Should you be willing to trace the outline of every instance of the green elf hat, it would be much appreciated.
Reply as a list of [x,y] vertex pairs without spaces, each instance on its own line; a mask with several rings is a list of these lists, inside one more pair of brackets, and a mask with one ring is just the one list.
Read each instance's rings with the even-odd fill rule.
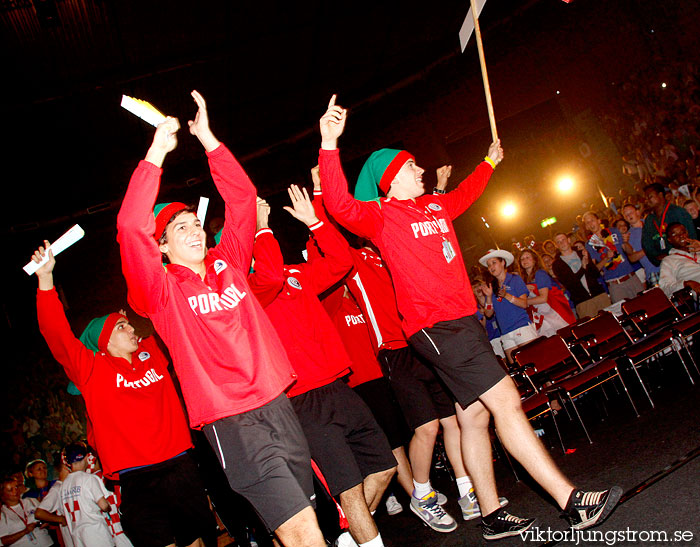
[[180,202],[173,202],[169,203],[160,203],[155,206],[154,210],[154,214],[156,225],[154,236],[155,240],[159,241],[164,232],[169,221],[173,216],[174,214],[187,208],[188,206]]
[[114,327],[119,319],[123,318],[123,315],[116,313],[112,313],[107,315],[93,319],[87,326],[79,338],[86,347],[94,352],[107,350],[107,345]]
[[385,194],[387,193],[393,180],[400,169],[408,160],[415,159],[413,155],[404,150],[398,150],[385,148],[376,151],[371,154],[365,163],[359,175],[355,191],[355,198],[362,201],[368,201],[375,200],[379,197],[378,188]]

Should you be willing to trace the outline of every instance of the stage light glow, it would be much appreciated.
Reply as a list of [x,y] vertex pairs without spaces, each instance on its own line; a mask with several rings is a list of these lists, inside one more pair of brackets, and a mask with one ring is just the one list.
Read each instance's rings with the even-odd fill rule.
[[515,216],[517,212],[517,206],[512,202],[507,202],[503,207],[501,211],[501,213],[504,217],[509,218]]
[[574,187],[574,181],[572,177],[568,176],[562,176],[557,182],[557,187],[560,192],[564,193],[568,193],[572,191]]

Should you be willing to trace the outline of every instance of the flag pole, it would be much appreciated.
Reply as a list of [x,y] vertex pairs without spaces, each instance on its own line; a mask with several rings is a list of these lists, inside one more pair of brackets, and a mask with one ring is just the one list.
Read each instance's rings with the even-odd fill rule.
[[486,100],[493,142],[498,141],[498,136],[489,83],[480,29],[478,21],[476,2],[475,0],[470,0],[472,13],[474,24],[474,28],[479,57]]

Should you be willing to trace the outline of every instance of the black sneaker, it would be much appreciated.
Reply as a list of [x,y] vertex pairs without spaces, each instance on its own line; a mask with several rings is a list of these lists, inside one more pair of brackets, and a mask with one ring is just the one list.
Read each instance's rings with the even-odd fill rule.
[[561,516],[569,521],[571,528],[578,530],[586,529],[601,523],[615,508],[622,495],[622,488],[615,486],[608,490],[597,492],[588,492],[580,490],[574,490],[570,497],[565,510]]
[[496,540],[519,535],[533,526],[536,519],[526,519],[510,515],[503,507],[497,511],[495,516],[488,515],[486,519],[482,517],[481,521],[482,533],[485,540]]

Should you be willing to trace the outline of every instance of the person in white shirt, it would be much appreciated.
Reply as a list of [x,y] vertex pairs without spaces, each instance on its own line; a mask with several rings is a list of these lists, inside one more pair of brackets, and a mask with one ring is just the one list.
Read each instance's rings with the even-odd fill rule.
[[659,286],[669,297],[678,290],[689,287],[700,294],[700,241],[691,239],[685,226],[679,223],[673,223],[668,226],[666,234],[668,241],[672,247],[666,257],[662,260],[659,281]]
[[65,479],[61,487],[61,500],[65,517],[72,536],[75,547],[114,547],[115,543],[106,522],[104,513],[109,512],[110,506],[106,499],[109,494],[100,479],[94,475],[85,472],[88,462],[87,458],[88,452],[87,447],[82,443],[74,443],[67,446],[65,450],[66,463],[71,467],[71,472]]
[[13,477],[7,477],[2,480],[0,495],[2,499],[2,505],[0,509],[0,545],[12,545],[16,547],[52,547],[53,542],[47,530],[41,527],[35,516],[35,512],[39,502],[35,498],[20,499],[18,483]]
[[42,521],[57,524],[59,527],[64,547],[74,547],[73,540],[64,515],[61,500],[61,487],[65,478],[70,474],[70,470],[64,463],[60,451],[54,461],[54,467],[58,472],[58,480],[56,480],[40,503],[35,514],[36,518]]

